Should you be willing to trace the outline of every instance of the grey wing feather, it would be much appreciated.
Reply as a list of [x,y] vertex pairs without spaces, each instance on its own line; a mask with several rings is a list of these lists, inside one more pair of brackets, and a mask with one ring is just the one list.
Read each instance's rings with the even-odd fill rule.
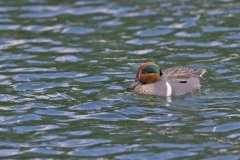
[[191,67],[176,66],[178,67],[174,67],[164,70],[163,71],[163,77],[168,80],[183,81],[183,82],[188,80],[189,78],[193,78],[193,77],[195,78],[202,79],[203,74],[207,71],[204,69],[195,69]]

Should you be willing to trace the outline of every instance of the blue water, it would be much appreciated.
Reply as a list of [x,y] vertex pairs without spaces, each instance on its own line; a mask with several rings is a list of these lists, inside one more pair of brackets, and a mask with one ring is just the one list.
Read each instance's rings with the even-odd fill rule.
[[[69,1],[29,0],[20,1],[16,0],[6,1],[0,1],[0,152],[0,158],[23,159],[39,158],[56,159],[65,158],[78,159],[82,158],[89,159],[101,158],[106,159],[171,159],[238,160],[240,156],[240,53],[240,27],[239,23],[240,9],[240,2],[236,0],[213,0],[203,1],[183,0],[115,1],[107,0],[87,1],[73,0]],[[136,71],[140,64],[149,61],[155,61],[162,68],[184,65],[200,68],[206,68],[207,72],[202,84],[202,89],[193,93],[178,97],[166,98],[155,98],[136,95],[126,90],[130,82],[134,80]]]

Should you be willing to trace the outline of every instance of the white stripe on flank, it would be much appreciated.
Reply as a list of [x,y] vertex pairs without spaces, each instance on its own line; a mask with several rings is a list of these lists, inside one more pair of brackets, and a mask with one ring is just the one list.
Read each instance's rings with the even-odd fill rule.
[[167,96],[171,96],[172,94],[172,88],[170,84],[166,81],[167,91]]

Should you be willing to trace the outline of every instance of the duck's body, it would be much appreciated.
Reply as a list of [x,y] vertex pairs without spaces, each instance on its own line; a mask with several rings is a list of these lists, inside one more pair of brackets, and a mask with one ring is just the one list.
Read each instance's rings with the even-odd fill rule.
[[[133,89],[134,93],[145,95],[154,96],[175,96],[182,95],[187,93],[192,92],[197,89],[200,89],[200,79],[201,81],[203,74],[207,71],[204,69],[194,69],[190,67],[182,67],[180,66],[167,69],[162,72],[161,71],[157,73],[156,74],[157,69],[157,67],[159,71],[159,67],[155,63],[149,62],[140,66],[140,67],[136,76],[136,80],[129,87]],[[148,79],[152,79],[149,82]]]

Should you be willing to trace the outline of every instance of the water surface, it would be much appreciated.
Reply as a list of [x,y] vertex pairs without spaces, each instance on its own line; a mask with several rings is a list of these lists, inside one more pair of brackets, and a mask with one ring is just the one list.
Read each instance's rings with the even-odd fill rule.
[[[239,23],[240,9],[240,3],[236,0],[220,0],[198,1],[188,0],[112,1],[108,0],[88,1],[73,0],[69,1],[33,0],[22,1],[12,0],[0,2],[0,111],[0,157],[15,159],[38,158],[80,158],[131,159],[193,159],[216,160],[224,159],[237,160],[240,156],[240,62],[240,27]],[[136,71],[140,64],[147,61],[155,61],[163,68],[182,65],[208,69],[200,91],[171,99],[146,97],[135,95],[125,89],[134,78]]]

